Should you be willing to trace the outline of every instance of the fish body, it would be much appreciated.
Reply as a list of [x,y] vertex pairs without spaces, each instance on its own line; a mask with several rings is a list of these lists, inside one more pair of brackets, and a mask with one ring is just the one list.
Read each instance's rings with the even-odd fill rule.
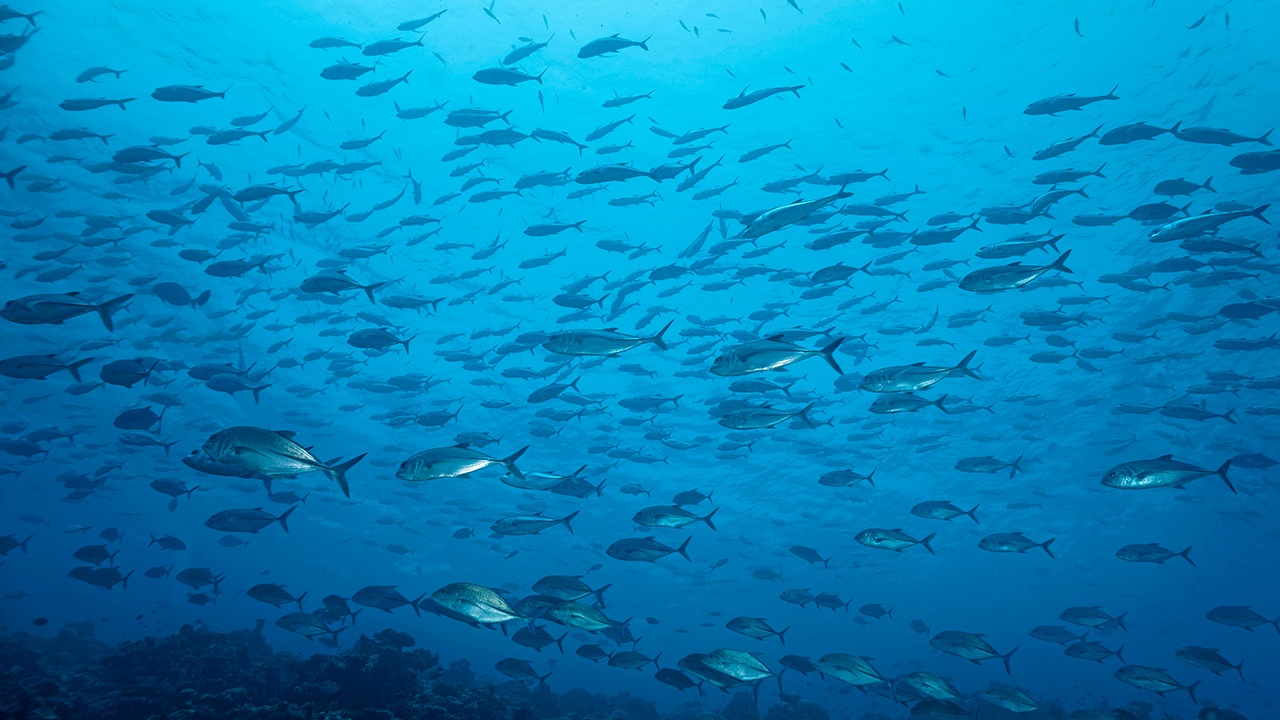
[[885,368],[868,373],[860,382],[860,389],[878,393],[896,393],[917,392],[925,389],[948,377],[961,375],[976,379],[982,379],[968,367],[977,351],[970,353],[955,367],[942,367],[928,366],[923,363]]
[[1231,465],[1231,460],[1227,460],[1216,470],[1209,470],[1177,460],[1170,454],[1155,459],[1130,461],[1113,467],[1103,476],[1102,484],[1116,489],[1131,490],[1140,490],[1164,488],[1180,488],[1197,479],[1216,475],[1235,493],[1234,485],[1228,477],[1227,472]]
[[248,426],[239,426],[226,429],[211,436],[202,447],[203,452],[213,461],[242,469],[259,476],[290,478],[313,471],[321,472],[337,483],[346,495],[350,495],[346,472],[363,458],[363,454],[341,464],[327,464],[320,461],[306,449],[293,441],[294,433],[287,431],[274,431]]
[[73,318],[93,312],[97,313],[105,328],[109,331],[113,330],[112,316],[121,309],[133,298],[133,294],[123,295],[101,303],[94,303],[80,299],[78,292],[64,294],[46,294],[32,295],[8,301],[0,311],[0,317],[15,323],[31,325],[43,324],[60,325]]
[[468,475],[491,466],[501,466],[519,478],[523,475],[514,463],[530,446],[525,446],[508,457],[501,459],[492,457],[487,454],[463,445],[430,449],[417,453],[402,463],[395,475],[402,480],[417,482]]
[[577,54],[578,58],[584,59],[615,54],[624,49],[632,47],[638,47],[648,52],[647,42],[649,38],[641,41],[636,41],[623,38],[618,33],[610,36],[590,41],[581,48]]

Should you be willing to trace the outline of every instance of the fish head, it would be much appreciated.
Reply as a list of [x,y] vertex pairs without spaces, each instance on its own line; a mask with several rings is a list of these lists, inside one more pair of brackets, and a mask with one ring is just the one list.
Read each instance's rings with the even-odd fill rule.
[[574,344],[573,336],[569,333],[554,333],[547,338],[543,343],[543,347],[552,352],[564,353],[570,350]]
[[1108,471],[1102,478],[1102,484],[1106,486],[1121,489],[1129,489],[1141,486],[1141,475],[1132,466],[1126,465],[1119,465]]
[[742,364],[741,360],[736,353],[730,351],[717,356],[713,361],[710,371],[712,374],[720,376],[729,376],[742,374]]
[[202,446],[203,453],[211,459],[217,461],[221,461],[234,453],[234,442],[230,432],[227,430],[222,430],[211,435]]

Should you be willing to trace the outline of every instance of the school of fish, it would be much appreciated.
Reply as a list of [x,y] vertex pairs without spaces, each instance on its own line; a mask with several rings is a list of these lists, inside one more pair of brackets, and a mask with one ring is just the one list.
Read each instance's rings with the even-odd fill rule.
[[0,4],[0,211],[4,224],[0,550],[5,625],[37,611],[68,621],[118,615],[128,636],[200,620],[236,628],[267,612],[284,646],[339,648],[367,630],[395,626],[520,683],[620,687],[717,708],[740,689],[761,701],[800,694],[846,715],[938,719],[1014,717],[1132,720],[1134,701],[1156,703],[1171,719],[1240,720],[1275,712],[1270,678],[1280,671],[1280,580],[1274,575],[1280,428],[1280,257],[1274,220],[1277,110],[1262,57],[1280,16],[1255,2],[1204,11],[1191,6],[1045,8],[971,32],[914,3],[717,2],[628,13],[604,4],[394,3],[329,12],[279,6],[268,24],[250,6],[124,2],[103,6]]

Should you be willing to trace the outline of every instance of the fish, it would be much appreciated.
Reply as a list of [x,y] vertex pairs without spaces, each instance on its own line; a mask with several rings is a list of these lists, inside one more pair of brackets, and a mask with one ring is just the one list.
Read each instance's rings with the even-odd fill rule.
[[540,515],[523,515],[509,516],[496,521],[490,528],[497,534],[507,536],[528,535],[537,534],[544,530],[557,525],[564,525],[570,536],[574,534],[571,522],[580,512],[576,511],[562,518],[550,518]]
[[803,85],[768,88],[754,91],[747,93],[746,88],[737,96],[728,100],[722,105],[722,109],[727,110],[739,109],[776,95],[789,92],[800,98],[799,90],[804,89]]
[[609,357],[618,355],[646,344],[652,344],[663,351],[669,349],[662,337],[675,321],[670,321],[654,336],[643,337],[631,336],[618,332],[615,327],[601,330],[572,330],[550,334],[542,344],[549,352],[576,357]]
[[584,59],[612,55],[624,49],[638,47],[646,51],[649,50],[647,43],[651,37],[640,41],[636,41],[623,38],[618,34],[609,35],[589,42],[582,47],[577,54],[577,58]]
[[351,497],[346,473],[364,458],[364,453],[342,463],[324,463],[294,441],[295,433],[291,431],[275,431],[249,426],[234,426],[220,431],[210,436],[201,449],[212,461],[247,471],[255,475],[271,478],[291,478],[310,472],[320,472],[338,484],[345,496]]
[[416,482],[455,477],[461,477],[492,466],[500,466],[518,478],[522,478],[523,474],[514,464],[530,447],[526,445],[506,458],[497,459],[463,444],[447,447],[430,449],[419,452],[403,462],[396,471],[396,476],[402,480]]
[[443,587],[431,594],[430,599],[442,607],[471,619],[480,624],[500,623],[521,618],[500,594],[486,587],[464,582],[455,582]]
[[103,325],[109,331],[114,331],[113,316],[127,305],[135,297],[132,293],[119,296],[100,303],[95,303],[81,300],[79,291],[65,294],[45,294],[31,295],[7,301],[0,311],[0,317],[14,323],[29,325],[49,324],[60,325],[69,320],[92,312],[97,314]]
[[844,374],[834,355],[845,339],[839,338],[818,350],[809,350],[784,340],[782,335],[772,335],[764,339],[732,346],[718,354],[713,361],[710,371],[714,375],[730,377],[781,369],[810,357],[821,357],[839,376]]
[[1001,553],[1017,553],[1022,554],[1032,548],[1040,548],[1051,558],[1057,559],[1050,549],[1050,545],[1057,539],[1053,538],[1040,543],[1030,540],[1020,533],[996,533],[982,538],[978,544],[979,548],[990,552]]
[[1232,464],[1229,458],[1218,469],[1211,471],[1174,459],[1172,454],[1167,454],[1151,460],[1139,460],[1127,462],[1112,468],[1103,476],[1102,484],[1111,488],[1127,490],[1140,490],[1164,488],[1180,488],[1197,479],[1210,476],[1218,476],[1233,493],[1237,492],[1227,473]]
[[1200,685],[1200,680],[1188,685],[1183,685],[1172,678],[1163,670],[1155,668],[1137,665],[1125,665],[1113,673],[1115,678],[1137,688],[1147,690],[1162,696],[1176,690],[1186,690],[1193,703],[1197,703],[1194,690]]
[[1054,262],[1044,266],[1025,266],[1020,262],[974,270],[960,279],[959,288],[976,293],[989,293],[1015,289],[1022,289],[1052,271],[1064,272],[1070,274],[1074,272],[1064,264],[1071,254],[1071,249],[1060,255]]
[[871,548],[891,551],[900,553],[910,547],[918,545],[924,548],[931,555],[935,554],[930,542],[935,538],[937,533],[932,533],[921,539],[915,539],[898,529],[872,528],[858,532],[854,538],[858,543]]
[[287,534],[288,530],[287,519],[296,510],[297,506],[293,506],[277,517],[266,512],[262,508],[238,509],[225,510],[214,514],[205,522],[206,526],[217,531],[239,533],[250,533],[255,534],[265,527],[278,522]]
[[808,201],[801,201],[773,208],[760,214],[749,222],[743,232],[742,237],[748,239],[757,239],[800,222],[811,215],[834,202],[852,196],[852,193],[842,190],[831,195]]
[[725,627],[731,631],[760,640],[770,637],[777,637],[781,645],[785,646],[785,633],[791,628],[785,628],[779,631],[772,628],[764,618],[741,616],[733,618],[726,622]]
[[1015,647],[1007,653],[1001,654],[992,647],[985,639],[985,635],[959,631],[948,630],[939,632],[929,639],[929,644],[936,649],[977,664],[989,659],[999,659],[1003,664],[1007,674],[1011,675],[1010,659],[1019,647]]
[[1165,548],[1155,543],[1148,544],[1135,544],[1123,546],[1116,553],[1117,558],[1130,562],[1140,562],[1162,564],[1173,557],[1181,557],[1194,567],[1196,563],[1188,556],[1193,547],[1189,546],[1180,552],[1176,552]]
[[923,363],[885,368],[870,372],[860,382],[859,387],[864,390],[877,393],[902,393],[917,392],[928,388],[947,377],[964,376],[976,379],[982,379],[969,366],[977,351],[972,351],[953,367],[940,367],[928,366]]
[[619,560],[645,562],[654,562],[674,553],[678,553],[688,561],[693,562],[687,551],[688,544],[691,540],[691,536],[675,549],[657,541],[652,537],[622,539],[614,542],[606,550],[607,555]]

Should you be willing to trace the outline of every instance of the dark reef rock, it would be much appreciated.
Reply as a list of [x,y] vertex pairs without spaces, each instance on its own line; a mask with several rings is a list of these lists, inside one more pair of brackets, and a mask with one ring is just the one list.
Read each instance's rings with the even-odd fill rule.
[[[66,719],[71,720],[515,720],[662,720],[651,701],[626,693],[607,695],[576,689],[556,692],[515,682],[479,683],[467,660],[457,660],[442,668],[438,655],[418,647],[409,635],[391,629],[358,638],[350,650],[303,657],[273,650],[262,635],[262,622],[254,629],[223,633],[188,624],[172,635],[108,644],[95,639],[90,624],[67,625],[51,638],[26,634],[0,635],[0,720]],[[825,710],[805,702],[792,702],[769,709],[764,720],[829,720]],[[731,720],[758,720],[762,717],[749,692],[730,697],[722,716]],[[670,717],[683,719],[707,715],[696,703],[686,703],[686,709]]]

